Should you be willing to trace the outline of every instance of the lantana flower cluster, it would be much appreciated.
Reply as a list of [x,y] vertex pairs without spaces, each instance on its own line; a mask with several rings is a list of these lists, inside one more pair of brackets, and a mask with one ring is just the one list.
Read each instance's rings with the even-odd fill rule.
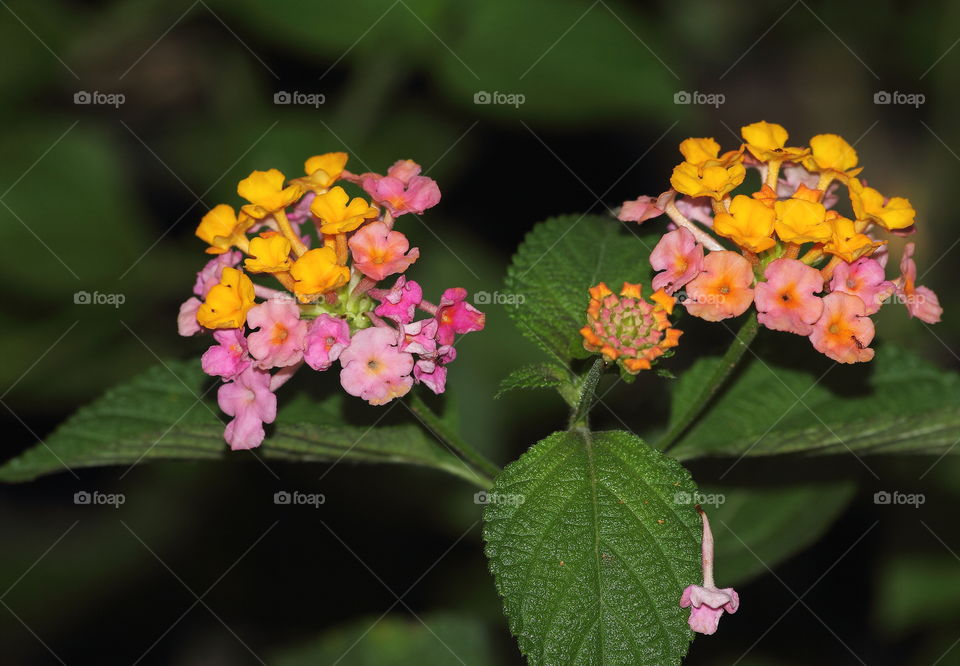
[[[736,149],[723,153],[714,138],[688,138],[679,145],[684,160],[673,169],[670,189],[657,197],[643,196],[623,204],[618,219],[640,223],[667,213],[672,223],[650,255],[651,266],[658,271],[651,286],[677,297],[690,314],[712,322],[741,315],[755,304],[759,322],[768,328],[808,337],[816,349],[837,362],[852,363],[872,360],[875,329],[871,317],[891,300],[904,304],[910,316],[931,324],[939,321],[943,311],[933,290],[916,284],[915,243],[906,243],[899,265],[899,276],[888,278],[886,268],[888,257],[886,234],[909,236],[915,232],[915,211],[907,198],[885,196],[861,179],[857,153],[849,143],[835,133],[812,136],[808,146],[789,146],[787,130],[777,124],[761,121],[741,128],[743,143]],[[732,194],[746,179],[747,169],[757,170],[762,186],[752,194]],[[848,218],[838,210],[841,188],[845,189],[853,216]]]
[[[196,231],[212,257],[197,275],[193,296],[180,306],[178,332],[185,337],[210,332],[215,342],[200,359],[204,372],[223,381],[218,392],[219,407],[231,418],[224,435],[232,450],[258,447],[265,437],[264,424],[273,423],[278,408],[275,393],[302,366],[324,372],[339,363],[340,383],[346,392],[377,406],[403,396],[419,383],[438,394],[444,392],[448,365],[456,358],[455,336],[484,328],[484,314],[468,303],[464,288],[447,288],[436,303],[425,300],[421,285],[402,275],[421,255],[394,226],[395,219],[408,213],[421,214],[438,203],[441,195],[435,180],[419,174],[422,168],[411,160],[399,160],[383,175],[373,173],[353,174],[346,170],[347,153],[335,152],[307,158],[304,176],[288,180],[279,170],[255,171],[238,184],[237,192],[246,202],[237,210],[226,204],[217,205],[203,217]],[[350,197],[344,186],[361,189],[366,196]],[[380,286],[387,278],[399,275],[390,286]],[[427,316],[416,319],[418,309]]]

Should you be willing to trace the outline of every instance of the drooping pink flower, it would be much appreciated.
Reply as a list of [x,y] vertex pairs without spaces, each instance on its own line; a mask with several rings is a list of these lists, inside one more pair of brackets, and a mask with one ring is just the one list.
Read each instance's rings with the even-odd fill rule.
[[655,270],[662,271],[653,278],[652,287],[655,291],[662,289],[668,294],[672,294],[695,278],[702,270],[704,254],[703,248],[695,239],[692,233],[684,228],[679,228],[663,235],[650,256],[650,264]]
[[812,331],[814,323],[820,318],[823,308],[822,300],[816,294],[823,290],[823,278],[819,271],[796,259],[783,258],[772,261],[766,268],[764,275],[766,280],[757,284],[755,288],[755,298],[759,322],[770,329],[789,332],[808,337]]
[[879,311],[885,300],[889,298],[896,290],[896,286],[892,281],[886,280],[883,266],[874,257],[861,257],[851,264],[842,261],[835,267],[829,288],[833,292],[843,292],[860,298],[866,306],[866,315],[872,315]]
[[405,276],[400,276],[390,290],[386,291],[372,290],[368,293],[372,296],[381,300],[381,304],[376,307],[374,311],[376,315],[393,320],[401,325],[409,323],[413,320],[416,308],[422,301],[423,294],[422,289],[418,283],[411,280],[407,280]]
[[247,324],[251,329],[260,328],[248,336],[248,346],[250,353],[257,361],[257,367],[264,369],[294,365],[302,360],[307,330],[307,322],[300,319],[300,311],[297,305],[289,301],[270,300],[253,307],[247,314]]
[[191,297],[180,306],[177,323],[179,336],[189,337],[199,333],[202,329],[197,319],[197,313],[202,303],[197,297]]
[[398,350],[396,333],[384,325],[361,330],[354,334],[349,346],[342,352],[339,359],[342,369],[340,374],[341,384],[347,393],[361,398],[373,405],[381,405],[406,394],[412,386],[414,379],[410,376],[414,363],[413,355]]
[[754,295],[751,286],[754,279],[753,272],[749,262],[741,255],[731,251],[719,250],[708,253],[703,260],[702,272],[686,285],[687,299],[682,303],[691,315],[710,321],[717,321],[741,315],[752,305]]
[[325,314],[320,314],[310,325],[305,340],[304,360],[313,369],[319,371],[325,371],[339,358],[342,352],[350,343],[350,328],[345,320]]
[[485,324],[485,315],[477,309],[465,301],[467,294],[466,288],[447,288],[443,293],[435,316],[439,326],[437,334],[437,341],[442,345],[452,345],[456,334],[462,334],[483,329]]
[[645,221],[662,215],[664,211],[656,205],[657,199],[650,196],[641,196],[634,200],[624,202],[617,216],[620,221],[633,221],[639,224]]
[[419,258],[419,248],[410,249],[409,242],[405,235],[398,231],[393,231],[382,222],[373,222],[362,227],[349,241],[355,267],[368,277],[379,282],[390,274],[402,273]]
[[912,257],[915,249],[915,243],[907,243],[904,249],[900,264],[901,276],[897,281],[897,291],[898,295],[906,307],[910,316],[915,317],[929,324],[940,322],[943,310],[935,293],[930,289],[924,286],[916,286],[916,265]]
[[386,177],[375,174],[365,174],[361,179],[360,184],[374,202],[385,207],[396,217],[411,212],[419,214],[440,202],[441,194],[439,188],[434,180],[428,177],[419,175],[420,166],[410,160],[400,160],[388,170]]
[[271,375],[267,372],[250,367],[239,375],[235,380],[224,384],[218,389],[218,403],[222,411],[233,418],[226,426],[224,436],[232,450],[251,449],[259,446],[265,437],[264,424],[273,422],[276,417],[276,397],[270,390]]
[[212,334],[218,344],[210,347],[201,357],[201,365],[204,372],[211,376],[218,376],[225,380],[230,380],[234,379],[252,365],[247,349],[247,342],[242,329],[218,329]]
[[820,318],[815,324],[809,338],[816,349],[830,358],[841,363],[869,362],[874,356],[874,350],[869,347],[875,333],[874,323],[866,314],[866,306],[860,298],[843,292],[833,292],[823,298],[823,312]]
[[704,586],[690,585],[684,591],[679,605],[683,608],[692,607],[688,622],[690,629],[698,633],[709,635],[714,634],[718,627],[719,621],[724,612],[735,613],[739,607],[739,597],[734,588],[712,589]]
[[217,255],[212,259],[198,272],[195,284],[192,292],[201,299],[205,299],[209,291],[220,282],[224,266],[225,267],[235,268],[243,258],[243,253],[236,251],[230,251]]
[[739,607],[739,596],[734,588],[718,589],[715,585],[713,574],[714,543],[706,513],[700,510],[703,526],[702,551],[703,585],[690,585],[683,591],[679,606],[683,608],[692,607],[688,623],[692,631],[712,636],[716,631],[721,617],[724,611],[731,614],[736,613]]

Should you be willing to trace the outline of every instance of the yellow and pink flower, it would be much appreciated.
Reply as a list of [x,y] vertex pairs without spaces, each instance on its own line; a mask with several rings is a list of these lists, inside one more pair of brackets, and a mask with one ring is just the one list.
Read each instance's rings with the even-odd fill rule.
[[[255,171],[238,183],[237,192],[246,202],[238,212],[228,204],[218,205],[204,215],[195,233],[215,256],[197,273],[193,296],[181,305],[177,317],[178,333],[189,336],[211,332],[215,343],[204,353],[200,364],[206,373],[223,381],[217,396],[222,410],[231,417],[223,436],[233,450],[259,447],[265,436],[264,425],[276,419],[276,391],[303,366],[323,372],[339,361],[342,390],[379,405],[406,394],[417,383],[436,393],[444,393],[448,366],[457,356],[452,344],[457,335],[484,329],[485,315],[467,302],[467,291],[461,288],[445,289],[437,305],[424,300],[421,286],[401,275],[421,256],[418,248],[411,248],[405,234],[392,229],[397,215],[420,213],[439,202],[440,192],[435,181],[420,174],[420,166],[411,160],[396,161],[384,176],[370,173],[357,176],[346,171],[347,153],[334,152],[311,156],[304,164],[305,176],[288,181],[278,169]],[[340,180],[349,188],[366,187],[383,210],[336,184]],[[392,288],[379,287],[377,283],[395,274],[401,274]],[[265,279],[278,282],[282,290],[262,284]],[[418,309],[428,316],[416,321]]]

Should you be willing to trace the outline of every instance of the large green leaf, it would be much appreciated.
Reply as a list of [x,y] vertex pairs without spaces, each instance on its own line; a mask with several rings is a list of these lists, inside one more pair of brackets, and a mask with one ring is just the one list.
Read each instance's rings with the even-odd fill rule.
[[686,624],[687,613],[677,605],[684,587],[700,581],[700,520],[691,503],[677,503],[678,492],[688,496],[697,491],[687,471],[675,461],[652,449],[637,437],[622,431],[596,432],[579,429],[549,435],[504,470],[496,480],[485,514],[486,551],[511,627],[522,651],[532,664],[677,664],[686,653],[692,636]]
[[[757,358],[751,359],[725,392],[719,396],[671,453],[681,459],[703,456],[756,456],[789,453],[831,454],[842,453],[933,453],[951,448],[960,436],[960,375],[940,370],[912,354],[892,346],[882,346],[869,366],[855,370],[868,375],[861,385],[848,385],[835,390],[822,380],[825,373],[771,366]],[[682,376],[675,390],[673,419],[711,370],[717,359],[702,359]],[[851,367],[832,369],[832,373],[855,372]]]
[[704,507],[709,513],[715,538],[716,581],[723,586],[740,585],[757,576],[764,574],[795,553],[807,547],[819,539],[840,515],[852,498],[856,485],[848,481],[794,484],[765,487],[748,487],[710,484],[703,486],[701,492],[708,499],[722,498],[722,503]]
[[656,242],[656,232],[625,231],[616,219],[593,215],[569,215],[550,219],[535,226],[519,247],[508,270],[506,285],[507,292],[518,297],[518,305],[508,310],[522,332],[557,360],[563,361],[586,356],[579,331],[585,323],[589,287],[605,280],[611,288],[618,289],[624,281],[647,283],[650,276],[649,255]]
[[320,664],[339,664],[343,666],[407,666],[411,664],[421,664],[425,666],[467,664],[471,666],[485,666],[494,664],[483,625],[471,619],[443,613],[433,613],[422,616],[421,620],[396,615],[366,618],[327,631],[317,640],[282,651],[268,662],[280,666],[314,666]]
[[[202,373],[198,362],[174,362],[153,368],[128,383],[112,389],[101,398],[77,412],[44,441],[0,467],[0,481],[17,482],[31,480],[39,476],[75,468],[110,465],[131,465],[140,461],[172,459],[186,460],[221,459],[231,455],[223,440],[223,424],[216,406],[209,399],[216,394],[211,380]],[[404,463],[434,467],[477,483],[475,475],[460,460],[437,443],[418,426],[410,424],[370,427],[345,424],[337,397],[319,403],[281,396],[281,409],[272,432],[258,452],[268,459],[304,462],[351,461]]]

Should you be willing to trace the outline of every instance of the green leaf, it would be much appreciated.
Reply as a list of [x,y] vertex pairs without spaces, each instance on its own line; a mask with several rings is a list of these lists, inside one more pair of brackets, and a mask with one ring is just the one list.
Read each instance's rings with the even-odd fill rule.
[[[670,453],[683,460],[699,456],[758,456],[789,453],[821,454],[864,453],[934,453],[951,448],[960,434],[960,375],[940,370],[912,354],[892,346],[882,346],[869,366],[854,369],[845,365],[830,372],[867,374],[863,382],[834,391],[821,379],[825,373],[770,366],[754,357]],[[701,359],[679,381],[673,398],[674,418],[714,366],[717,359]]]
[[700,520],[692,504],[676,503],[676,494],[697,492],[688,472],[675,461],[652,449],[636,436],[620,431],[596,432],[578,429],[555,433],[535,445],[497,477],[484,514],[486,551],[514,636],[531,664],[677,664],[686,653],[692,636],[686,624],[688,612],[678,606],[685,586],[700,582]]
[[500,386],[495,398],[499,398],[512,390],[538,388],[556,388],[568,403],[574,406],[577,398],[577,389],[574,376],[569,370],[556,364],[542,363],[540,364],[526,365],[516,369],[500,382]]
[[411,664],[435,665],[468,663],[472,666],[484,666],[494,664],[483,625],[471,619],[444,613],[423,614],[422,622],[405,616],[369,617],[327,631],[319,639],[283,651],[267,661],[278,666],[313,666],[319,664],[338,664],[342,666],[407,666]]
[[553,218],[538,224],[527,235],[513,259],[506,278],[506,292],[523,297],[522,303],[508,311],[523,334],[564,365],[572,358],[584,358],[589,355],[582,347],[579,331],[585,324],[590,287],[601,281],[618,290],[624,281],[647,283],[651,273],[648,256],[656,243],[656,233],[649,230],[638,232],[609,217],[569,215]]
[[[131,465],[142,460],[212,460],[245,454],[229,452],[223,438],[224,426],[215,402],[215,384],[202,372],[198,361],[157,365],[136,378],[107,392],[104,396],[76,413],[42,442],[0,467],[0,481],[20,482],[72,468],[113,465]],[[274,429],[257,453],[268,459],[301,462],[349,461],[403,463],[436,468],[477,483],[476,477],[464,463],[439,445],[419,427],[413,424],[369,426],[348,425],[343,421],[339,395],[317,403],[304,397],[294,398],[280,394],[281,406]]]
[[857,485],[849,481],[827,483],[808,483],[769,487],[749,487],[709,484],[701,487],[701,493],[707,497],[723,497],[722,503],[704,507],[708,512],[715,538],[716,579],[721,586],[740,585],[759,575],[764,574],[786,559],[817,541],[841,514],[853,497]]

